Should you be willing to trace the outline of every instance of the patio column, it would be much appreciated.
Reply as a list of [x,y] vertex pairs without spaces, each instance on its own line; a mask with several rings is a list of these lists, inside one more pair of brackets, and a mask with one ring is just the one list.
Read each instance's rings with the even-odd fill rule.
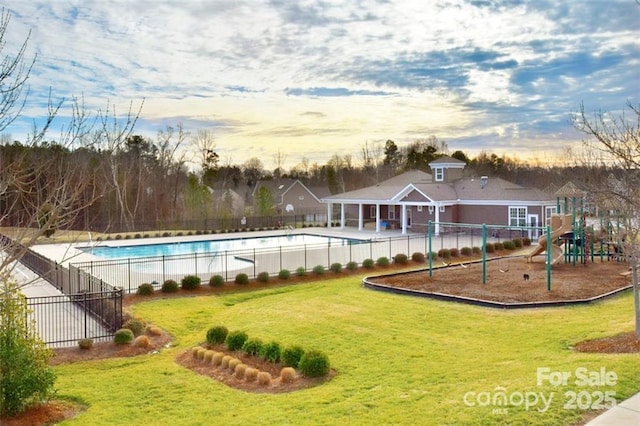
[[344,229],[345,227],[345,204],[343,203],[341,203],[341,217],[340,219],[341,229]]
[[376,233],[379,233],[380,231],[380,204],[377,203],[376,206]]
[[439,205],[435,205],[434,207],[435,217],[435,224],[434,233],[436,236],[439,235],[439,224],[440,220],[439,209]]
[[332,203],[328,203],[327,206],[327,228],[331,228],[332,210]]
[[402,227],[401,225],[402,232],[401,232],[403,235],[407,233],[407,228],[406,206],[407,205],[403,204],[401,206],[401,219]]
[[363,205],[364,204],[360,203],[358,205],[358,230],[361,231],[363,230]]

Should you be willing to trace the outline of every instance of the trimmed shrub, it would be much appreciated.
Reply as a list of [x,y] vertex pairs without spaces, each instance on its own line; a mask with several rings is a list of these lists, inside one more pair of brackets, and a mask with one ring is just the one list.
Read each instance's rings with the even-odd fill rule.
[[463,247],[460,251],[460,253],[464,256],[471,256],[473,252],[471,247]]
[[92,348],[93,346],[93,339],[89,338],[85,338],[78,340],[78,345],[80,349],[84,350],[88,350]]
[[523,246],[523,242],[522,238],[515,238],[512,240],[515,247],[516,248],[521,248]]
[[147,335],[140,335],[135,338],[133,342],[133,346],[136,347],[146,348],[150,346],[150,341]]
[[137,295],[146,296],[153,295],[154,291],[154,288],[152,284],[146,283],[142,283],[138,288],[136,292]]
[[258,338],[251,338],[246,340],[242,347],[242,351],[246,353],[247,355],[256,356],[260,354],[264,344],[262,340]]
[[290,367],[284,367],[281,371],[280,376],[281,382],[284,383],[290,383],[294,381],[296,376],[296,373],[294,368]]
[[438,253],[433,251],[429,253],[430,258],[432,261],[436,259],[438,257]]
[[411,257],[414,262],[420,263],[424,263],[426,260],[426,259],[425,255],[421,252],[414,252]]
[[228,369],[229,364],[232,359],[234,359],[232,356],[226,355],[224,356],[223,357],[220,366],[224,369]]
[[191,349],[191,350],[193,358],[197,358],[198,354],[198,351],[203,348],[200,346],[196,346]]
[[325,273],[325,267],[322,265],[316,265],[313,269],[313,273],[317,275],[321,275]]
[[281,355],[282,363],[285,367],[289,367],[298,368],[299,362],[305,351],[302,347],[296,345],[287,347],[283,350]]
[[193,275],[186,275],[188,276],[183,277],[181,281],[181,286],[183,290],[192,290],[196,289],[200,287],[201,281],[200,277]]
[[221,286],[224,284],[224,277],[220,275],[213,275],[209,280],[209,285],[214,287]]
[[256,369],[251,367],[248,367],[245,371],[245,380],[248,382],[252,382],[256,380],[259,372],[260,371]]
[[267,272],[260,272],[257,276],[257,278],[256,278],[258,282],[262,282],[265,283],[269,281],[269,273]]
[[278,342],[272,341],[262,346],[260,353],[260,357],[265,360],[271,362],[276,363],[280,361],[282,351],[281,346]]
[[175,280],[169,279],[165,281],[164,281],[161,287],[161,291],[164,293],[174,293],[178,291],[179,289],[178,283]]
[[225,354],[221,352],[215,352],[212,358],[211,364],[215,366],[217,366],[221,365],[223,357],[225,356]]
[[493,243],[486,243],[485,248],[486,253],[491,253],[495,252],[495,247]]
[[232,372],[234,372],[236,367],[237,366],[243,363],[242,362],[242,361],[236,358],[234,358],[229,361],[228,368]]
[[207,349],[203,348],[199,348],[197,352],[197,359],[199,360],[203,360],[204,358],[205,352],[206,354]]
[[229,333],[227,327],[221,325],[212,327],[208,330],[206,335],[206,339],[209,344],[214,345],[224,343],[226,338]]
[[211,363],[215,352],[211,350],[207,350],[204,355],[204,362],[207,363]]
[[460,254],[458,248],[452,248],[449,250],[451,258],[452,257],[459,257]]
[[226,336],[225,343],[228,349],[233,351],[241,349],[248,338],[247,332],[236,330],[232,331]]
[[161,336],[163,333],[162,329],[156,326],[150,325],[145,328],[145,334],[149,335],[150,336]]
[[451,256],[451,251],[448,249],[442,248],[444,249],[440,249],[437,253],[437,256],[443,259],[449,259]]
[[306,351],[301,358],[299,364],[299,368],[302,374],[308,377],[319,377],[327,375],[330,369],[330,364],[327,355],[320,351],[316,350]]
[[351,261],[346,264],[346,269],[350,271],[355,271],[358,267],[358,263],[354,261]]
[[510,251],[515,250],[516,246],[514,242],[515,241],[504,241],[503,245],[505,249]]
[[526,237],[522,239],[523,246],[527,247],[531,245],[531,239],[527,237]]
[[400,253],[401,254],[396,254],[396,256],[394,258],[394,263],[401,264],[399,265],[404,265],[408,264],[408,257],[406,254]]
[[338,262],[337,262],[330,264],[330,270],[336,273],[340,273],[342,270],[342,264]]
[[473,247],[472,248],[472,253],[477,255],[482,253],[482,249],[479,247],[475,246]]
[[134,336],[138,336],[143,334],[145,330],[145,326],[144,322],[141,321],[133,318],[126,321],[125,322],[122,327],[131,330]]
[[306,275],[306,271],[305,267],[301,266],[296,269],[296,275],[300,277]]
[[494,247],[495,251],[501,251],[505,248],[504,247],[503,243],[499,242],[495,242],[497,243],[494,243]]
[[117,330],[114,336],[114,342],[117,344],[128,344],[132,342],[134,338],[134,334],[133,333],[130,329],[126,328],[122,328],[118,330]]
[[257,380],[260,385],[266,386],[270,385],[272,378],[270,372],[260,371],[257,376]]
[[372,269],[375,265],[375,263],[373,259],[367,258],[368,259],[364,259],[362,263],[362,266],[367,269]]
[[246,371],[247,369],[247,365],[241,363],[236,366],[234,372],[234,376],[239,379],[243,379],[245,376]]
[[240,273],[236,275],[235,279],[235,283],[240,285],[244,285],[249,283],[249,279],[247,274],[245,273]]
[[376,265],[383,267],[387,266],[391,263],[390,262],[389,258],[382,256],[383,257],[379,257],[376,261]]
[[289,270],[285,269],[282,269],[278,274],[278,278],[284,280],[285,280],[289,279],[291,274]]

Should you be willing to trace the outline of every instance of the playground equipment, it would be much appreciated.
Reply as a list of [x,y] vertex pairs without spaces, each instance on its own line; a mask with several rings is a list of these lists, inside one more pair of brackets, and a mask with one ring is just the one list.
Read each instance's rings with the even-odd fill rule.
[[527,261],[531,262],[534,257],[543,253],[549,249],[551,253],[551,263],[552,265],[558,262],[564,255],[564,251],[562,247],[564,240],[560,237],[573,232],[573,219],[571,214],[565,215],[553,215],[550,220],[551,230],[550,238],[551,240],[551,244],[549,248],[548,239],[546,234],[541,236],[538,240],[538,245],[527,257]]

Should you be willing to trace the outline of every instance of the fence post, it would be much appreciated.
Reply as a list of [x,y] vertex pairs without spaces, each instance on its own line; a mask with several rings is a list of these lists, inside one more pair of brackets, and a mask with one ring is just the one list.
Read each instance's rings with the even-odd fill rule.
[[87,326],[88,328],[87,308],[87,292],[83,293],[83,299],[84,319],[84,338],[88,338],[88,333]]
[[483,223],[482,226],[482,280],[482,284],[486,284],[487,273],[486,266],[486,251],[487,233],[487,229],[486,224]]
[[131,258],[127,258],[127,267],[128,279],[127,277],[128,285],[128,291],[130,294],[131,290]]
[[427,251],[429,270],[429,275],[431,278],[432,274],[433,264],[433,260],[431,255],[432,249],[432,222],[430,219],[428,222],[427,243],[428,251]]
[[194,262],[195,276],[198,276],[198,264],[197,257],[197,253],[198,252],[194,253]]

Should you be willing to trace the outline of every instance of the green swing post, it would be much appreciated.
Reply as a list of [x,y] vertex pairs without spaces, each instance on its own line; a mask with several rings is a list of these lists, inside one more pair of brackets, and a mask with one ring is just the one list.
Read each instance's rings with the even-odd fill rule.
[[551,271],[552,253],[551,249],[550,244],[552,244],[551,239],[551,226],[547,225],[546,229],[547,239],[547,247],[546,254],[547,260],[546,264],[547,268],[546,267],[547,277],[547,290],[551,292]]
[[486,266],[486,255],[487,233],[487,229],[486,224],[483,223],[482,226],[482,284],[486,284],[487,275]]
[[431,277],[432,275],[433,261],[431,253],[432,253],[432,222],[430,219],[428,222],[428,252],[427,254],[428,258],[429,276]]

